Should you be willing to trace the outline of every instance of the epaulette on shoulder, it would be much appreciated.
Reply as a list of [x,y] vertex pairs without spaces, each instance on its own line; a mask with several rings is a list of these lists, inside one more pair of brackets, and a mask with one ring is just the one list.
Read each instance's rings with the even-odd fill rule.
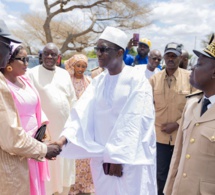
[[90,70],[91,71],[97,70],[99,67],[99,66],[96,67]]
[[196,92],[195,92],[186,96],[186,98],[190,98],[194,96],[202,95],[204,93],[202,91],[198,92],[200,91]]

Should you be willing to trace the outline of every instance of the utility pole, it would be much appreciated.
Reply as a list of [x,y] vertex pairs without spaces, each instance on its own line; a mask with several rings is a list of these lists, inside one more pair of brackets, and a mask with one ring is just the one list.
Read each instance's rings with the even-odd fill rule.
[[194,49],[196,49],[196,37],[195,35],[194,45]]

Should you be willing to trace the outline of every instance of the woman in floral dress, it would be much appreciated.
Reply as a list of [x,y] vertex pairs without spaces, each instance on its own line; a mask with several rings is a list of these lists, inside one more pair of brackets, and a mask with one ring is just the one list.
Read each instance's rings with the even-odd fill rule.
[[[89,84],[91,79],[88,77],[84,75],[84,73],[86,69],[88,64],[88,60],[86,56],[82,54],[76,54],[69,59],[70,60],[65,61],[65,68],[70,74],[74,88],[76,93],[77,99],[78,100],[85,90]],[[71,186],[70,195],[75,195],[81,193],[94,193],[94,187],[91,174],[90,165],[90,159],[79,159],[77,160],[76,161],[76,177],[75,184]]]

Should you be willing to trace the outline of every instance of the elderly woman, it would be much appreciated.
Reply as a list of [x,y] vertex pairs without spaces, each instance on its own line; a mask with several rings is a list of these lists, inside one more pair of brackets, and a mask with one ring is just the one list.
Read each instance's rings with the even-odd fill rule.
[[[70,74],[75,91],[77,98],[78,100],[89,84],[91,79],[84,75],[84,73],[86,69],[88,64],[88,60],[86,56],[82,54],[76,54],[69,59],[70,60],[65,61],[65,68]],[[92,193],[94,192],[94,188],[89,163],[90,163],[90,159],[79,159],[81,160],[76,160],[76,179],[75,184],[71,186],[71,190],[70,195],[75,195],[81,193]]]
[[[25,75],[27,68],[28,64],[28,60],[27,53],[23,46],[19,44],[12,43],[12,52],[8,63],[5,69],[1,69],[1,70],[5,78],[6,78],[7,84],[11,92],[16,108],[18,112],[22,127],[29,135],[33,137],[38,129],[42,124],[46,124],[48,123],[47,119],[45,115],[42,111],[40,103],[40,98],[36,89],[32,85],[30,80]],[[49,175],[47,161],[39,162],[33,159],[28,159],[29,172],[30,188],[30,195],[46,195],[45,190],[44,183],[45,179],[49,179]]]

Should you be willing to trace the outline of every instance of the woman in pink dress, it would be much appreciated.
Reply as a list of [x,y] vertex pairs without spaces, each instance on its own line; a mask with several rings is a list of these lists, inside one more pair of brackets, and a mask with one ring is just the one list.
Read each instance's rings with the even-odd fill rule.
[[[21,123],[23,128],[29,135],[34,136],[38,128],[43,124],[48,122],[46,117],[43,113],[41,109],[39,96],[36,90],[32,85],[29,79],[24,75],[27,69],[28,61],[27,53],[25,49],[19,44],[11,43],[12,47],[13,47],[12,51],[11,56],[7,65],[6,68],[1,70],[5,77],[9,88],[11,92],[19,115]],[[44,183],[45,179],[49,179],[48,169],[46,160],[43,162],[39,162],[33,159],[28,159],[29,173],[30,185],[30,189],[31,195],[46,195],[45,190]]]
[[[65,68],[70,74],[71,78],[76,94],[77,99],[79,99],[89,84],[91,79],[84,75],[84,73],[86,69],[88,64],[88,60],[86,56],[82,54],[75,54],[75,55],[65,62]],[[75,195],[81,193],[94,193],[94,188],[90,167],[90,159],[79,159],[77,160],[76,161],[76,177],[75,184],[71,186],[71,188],[70,195]]]

